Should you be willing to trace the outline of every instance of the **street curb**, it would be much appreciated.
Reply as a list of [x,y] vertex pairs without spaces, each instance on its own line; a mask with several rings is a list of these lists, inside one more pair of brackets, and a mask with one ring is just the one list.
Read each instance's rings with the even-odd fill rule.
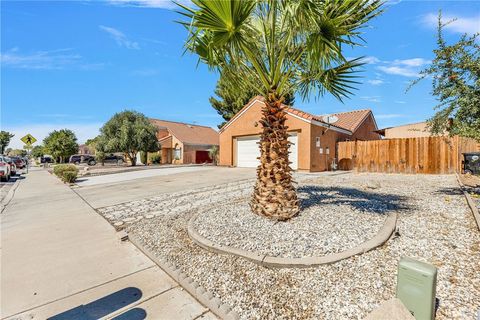
[[465,190],[465,186],[461,181],[459,176],[457,172],[456,174],[457,182],[458,182],[465,197],[468,205],[471,210],[472,213],[474,218],[477,225],[478,230],[480,231],[480,213],[475,203],[468,192]]
[[395,230],[398,216],[396,212],[392,212],[387,217],[383,225],[377,234],[372,238],[354,247],[338,253],[317,257],[292,258],[280,257],[274,257],[266,255],[260,255],[256,253],[228,246],[219,245],[199,234],[195,229],[193,225],[194,221],[198,217],[198,213],[189,220],[187,230],[190,237],[194,243],[207,250],[217,253],[234,255],[251,261],[262,266],[278,268],[305,268],[334,263],[353,256],[364,253],[382,245],[389,239]]
[[157,256],[149,250],[144,247],[141,242],[133,235],[129,234],[129,241],[154,262],[171,277],[176,281],[188,292],[202,304],[208,308],[212,312],[221,319],[230,320],[238,320],[239,316],[237,312],[233,311],[231,307],[225,304],[222,304],[219,298],[215,297],[210,293],[196,283],[192,278],[188,276],[173,264]]
[[2,200],[1,205],[1,209],[0,213],[3,213],[4,209],[5,210],[12,199],[19,184],[22,179],[18,178],[8,192],[4,199]]
[[[132,167],[126,167],[130,169],[128,169],[121,171],[111,172],[95,173],[95,170],[89,171],[88,170],[88,174],[82,175],[78,178],[89,177],[103,176],[106,175],[124,173],[140,171],[148,170],[169,169],[167,168],[189,167],[208,167],[212,165],[196,164],[186,164],[184,165],[164,165],[152,167],[152,166],[137,165]],[[79,169],[79,173],[84,170]],[[84,167],[80,166],[80,168],[84,168],[89,166]]]

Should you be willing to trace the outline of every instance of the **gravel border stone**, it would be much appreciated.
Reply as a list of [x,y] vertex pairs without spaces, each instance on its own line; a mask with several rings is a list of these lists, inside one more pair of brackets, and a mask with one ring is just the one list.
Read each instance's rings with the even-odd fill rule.
[[359,245],[337,253],[320,256],[295,258],[285,257],[271,256],[241,249],[216,243],[208,239],[195,230],[195,221],[198,217],[198,214],[194,215],[188,222],[187,230],[190,237],[194,242],[203,248],[217,253],[234,255],[246,259],[263,266],[279,268],[306,268],[326,264],[334,263],[341,260],[349,258],[356,255],[362,254],[382,245],[388,240],[396,229],[397,213],[392,211],[387,217],[382,227],[374,237]]

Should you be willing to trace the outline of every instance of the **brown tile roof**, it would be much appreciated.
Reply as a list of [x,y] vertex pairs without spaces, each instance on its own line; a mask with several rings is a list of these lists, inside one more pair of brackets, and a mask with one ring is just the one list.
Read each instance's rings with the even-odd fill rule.
[[167,128],[171,134],[181,141],[186,144],[211,145],[219,145],[219,135],[217,131],[210,127],[198,125],[155,119],[150,119],[151,122],[159,128]]
[[[368,108],[363,110],[356,110],[352,111],[333,114],[340,119],[335,123],[330,125],[341,129],[349,131],[353,134],[358,128],[365,119],[371,112]],[[327,124],[323,119],[322,115],[317,116],[300,110],[289,106],[285,106],[287,107],[286,111],[292,114],[300,117],[307,120],[314,120],[323,123]],[[264,102],[265,98],[261,96],[256,96],[250,100],[229,122],[233,121],[240,115],[242,111],[250,105],[253,101],[258,100]],[[226,126],[222,127],[225,128]]]
[[[356,110],[345,112],[331,114],[329,115],[334,115],[338,117],[338,121],[333,123],[338,127],[351,131],[353,134],[358,128],[369,115],[372,111],[368,109],[364,109],[362,110]],[[322,116],[318,116],[321,118]]]

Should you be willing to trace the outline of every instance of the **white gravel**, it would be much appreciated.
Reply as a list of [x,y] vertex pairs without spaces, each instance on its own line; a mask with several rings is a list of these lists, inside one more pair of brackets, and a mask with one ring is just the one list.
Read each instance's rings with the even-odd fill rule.
[[[220,211],[245,197],[249,191],[248,182],[220,186],[211,190],[207,188],[190,193],[164,195],[154,200],[148,199],[99,210],[103,214],[112,216],[109,220],[113,223],[128,217],[145,216],[147,212],[155,212],[155,217],[126,223],[129,232],[133,232],[155,253],[180,267],[185,273],[239,313],[242,319],[362,319],[381,302],[394,296],[396,283],[396,267],[401,256],[407,256],[431,263],[438,267],[437,297],[440,301],[436,319],[474,319],[480,306],[480,236],[472,216],[459,189],[454,176],[418,175],[352,174],[334,176],[308,176],[300,185],[308,184],[352,191],[339,193],[346,198],[338,208],[355,207],[360,202],[365,210],[362,214],[385,210],[396,210],[399,214],[400,236],[389,241],[383,246],[367,253],[329,265],[305,269],[269,269],[237,257],[215,254],[205,250],[192,243],[186,231],[186,226],[190,217],[200,209],[208,211],[210,207]],[[323,197],[323,201],[335,201],[333,197]],[[397,201],[392,202],[383,200],[388,196]],[[368,197],[357,197],[368,192]]]
[[298,192],[302,208],[300,214],[287,222],[277,222],[251,213],[249,205],[250,196],[233,201],[229,201],[224,204],[201,210],[193,225],[198,233],[217,244],[228,246],[270,256],[298,258],[302,257],[321,256],[346,250],[370,239],[375,236],[383,224],[388,212],[401,209],[401,197],[376,192],[372,189],[379,189],[379,186],[360,185],[358,189],[354,189],[350,186],[337,186],[332,179],[327,183],[320,184],[314,180],[308,180],[299,184]]

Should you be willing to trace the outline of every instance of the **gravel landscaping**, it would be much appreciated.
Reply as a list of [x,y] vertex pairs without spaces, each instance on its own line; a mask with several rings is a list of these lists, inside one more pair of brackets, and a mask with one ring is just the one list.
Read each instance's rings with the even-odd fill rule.
[[201,235],[217,244],[241,249],[263,255],[294,258],[321,256],[346,250],[370,239],[376,234],[383,224],[387,213],[393,210],[400,210],[401,206],[400,202],[401,198],[386,194],[372,192],[377,186],[361,186],[357,189],[329,184],[320,184],[315,179],[302,182],[298,189],[298,194],[302,207],[301,213],[287,222],[277,222],[252,214],[249,205],[249,196],[217,206],[200,211],[193,224],[194,229]]
[[[334,175],[298,175],[297,179],[304,209],[291,227],[273,225],[268,231],[268,223],[258,226],[260,217],[247,215],[244,206],[252,188],[252,181],[244,181],[220,186],[176,193],[99,209],[102,215],[119,228],[126,228],[143,242],[144,246],[180,268],[190,277],[240,314],[242,319],[362,319],[381,302],[395,296],[397,263],[402,255],[433,263],[438,269],[437,297],[440,301],[436,319],[474,319],[480,306],[480,236],[471,213],[459,188],[454,175],[348,174]],[[225,241],[234,241],[239,245],[247,245],[246,240],[237,237],[242,231],[249,231],[249,239],[256,239],[255,246],[262,245],[260,250],[277,250],[290,255],[332,252],[362,240],[381,225],[385,217],[392,210],[399,214],[399,235],[373,251],[328,265],[304,269],[270,269],[237,257],[212,253],[197,246],[189,238],[186,229],[189,219],[199,212],[203,222],[214,222],[217,228],[201,224],[210,230],[209,235]],[[221,224],[235,223],[241,230],[235,230],[237,236],[223,235],[221,230],[232,230]],[[267,240],[270,235],[285,240],[281,245]],[[304,229],[302,239],[295,239],[295,230]],[[253,223],[260,230],[248,230],[246,223]],[[275,234],[274,228],[280,228],[284,235]],[[316,237],[320,243],[310,241],[309,236]],[[311,248],[295,245],[302,242]],[[332,230],[317,230],[321,226]]]

